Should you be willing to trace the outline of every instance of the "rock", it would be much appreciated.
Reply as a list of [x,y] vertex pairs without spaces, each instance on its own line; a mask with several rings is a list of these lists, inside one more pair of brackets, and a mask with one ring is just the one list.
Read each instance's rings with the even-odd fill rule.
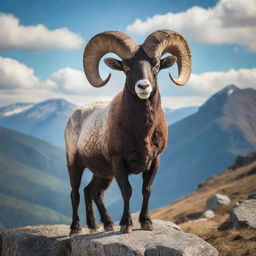
[[230,169],[234,169],[245,166],[246,165],[250,164],[255,161],[256,161],[256,152],[252,152],[244,156],[239,155],[236,159],[234,164],[233,165],[228,168]]
[[247,175],[250,176],[251,175],[255,175],[256,173],[256,167],[253,168],[249,171]]
[[231,201],[229,197],[225,195],[221,194],[216,194],[214,195],[208,199],[206,205],[205,210],[213,210],[220,206],[225,205],[227,205],[231,203]]
[[249,228],[256,229],[256,199],[251,199],[249,200],[245,200],[241,203],[233,208],[230,217],[230,224],[231,228],[237,228],[235,229],[244,228]]
[[[155,255],[162,256],[166,255],[181,256],[201,255],[206,256],[213,256],[218,255],[217,250],[212,246],[200,238],[194,235],[185,233],[177,229],[176,225],[170,222],[158,220],[153,220],[154,231],[145,231],[140,229],[138,225],[135,225],[131,234],[122,234],[118,231],[106,232],[101,232],[90,234],[88,229],[84,229],[80,235],[70,238],[67,236],[69,232],[69,226],[65,225],[58,225],[26,227],[10,230],[5,230],[1,232],[2,242],[2,256],[12,256],[16,255],[23,256],[33,255],[40,256],[100,256],[120,256],[124,255],[139,256],[144,255],[151,256]],[[115,228],[119,230],[120,227]]]
[[1,230],[1,236],[2,243],[0,256],[12,256],[16,255],[23,256],[33,255],[40,256],[50,256],[54,255],[63,256],[71,256],[71,250],[69,238],[67,235],[69,234],[69,225],[43,225],[39,226],[28,226],[20,228],[8,230]]
[[210,210],[208,210],[206,211],[202,214],[203,219],[204,218],[208,218],[206,219],[210,218],[214,218],[215,216],[215,215],[214,211]]
[[256,194],[252,194],[248,195],[248,200],[252,199],[256,199]]

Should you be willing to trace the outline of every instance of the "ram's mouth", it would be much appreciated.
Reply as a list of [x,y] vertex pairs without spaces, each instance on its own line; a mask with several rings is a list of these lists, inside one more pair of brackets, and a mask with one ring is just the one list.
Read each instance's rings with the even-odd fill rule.
[[148,92],[140,92],[142,93],[137,93],[138,97],[141,99],[147,99],[150,95],[150,93]]

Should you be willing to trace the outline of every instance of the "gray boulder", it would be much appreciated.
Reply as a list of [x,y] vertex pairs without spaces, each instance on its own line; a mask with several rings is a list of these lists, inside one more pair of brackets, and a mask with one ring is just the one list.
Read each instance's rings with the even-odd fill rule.
[[249,200],[245,200],[240,203],[233,208],[230,217],[230,222],[231,228],[237,228],[235,229],[244,228],[249,228],[256,229],[256,199],[251,199]]
[[216,194],[214,195],[208,199],[206,205],[205,209],[206,211],[209,210],[213,210],[219,207],[219,206],[226,205],[230,204],[231,202],[230,198],[228,196],[221,194]]
[[250,200],[251,199],[256,199],[256,193],[254,194],[252,194],[248,195],[248,199]]
[[213,256],[218,255],[217,250],[212,246],[200,238],[194,235],[182,232],[174,223],[158,220],[153,220],[154,231],[142,231],[136,223],[131,234],[122,234],[118,231],[120,227],[116,227],[117,230],[112,232],[101,232],[90,234],[88,229],[84,229],[80,235],[70,238],[68,237],[69,229],[67,225],[31,226],[10,230],[5,230],[1,232],[2,246],[2,256],[12,256],[16,255],[23,256],[33,255],[42,256],[113,256],[138,256],[144,255],[151,256],[156,255],[161,256],[165,255],[180,256],[190,256],[194,255]]
[[215,214],[213,210],[208,210],[206,211],[202,214],[203,219],[204,218],[208,218],[206,219],[213,218],[215,217]]

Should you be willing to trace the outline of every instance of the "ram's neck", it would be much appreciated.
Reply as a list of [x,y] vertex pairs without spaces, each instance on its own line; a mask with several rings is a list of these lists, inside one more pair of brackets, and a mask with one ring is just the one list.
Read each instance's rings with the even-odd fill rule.
[[138,97],[127,90],[124,90],[123,97],[123,105],[124,115],[125,125],[133,135],[141,138],[145,138],[150,132],[154,130],[158,122],[159,118],[159,114],[161,114],[161,105],[160,94],[158,90],[156,90],[153,96],[146,100],[142,100],[138,98]]

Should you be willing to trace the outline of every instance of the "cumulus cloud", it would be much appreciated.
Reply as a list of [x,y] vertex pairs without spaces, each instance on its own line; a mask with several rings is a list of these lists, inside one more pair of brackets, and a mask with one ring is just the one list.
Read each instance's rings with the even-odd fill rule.
[[237,44],[245,46],[251,51],[256,51],[256,0],[221,0],[212,8],[205,9],[197,6],[195,6],[183,12],[175,13],[170,12],[163,15],[157,15],[147,18],[144,22],[140,19],[136,19],[133,24],[127,26],[127,32],[137,34],[147,34],[159,29],[171,29],[180,33],[190,40],[201,43],[226,44]]
[[[89,83],[85,76],[83,71],[67,67],[58,70],[49,75],[49,76],[46,80],[42,81],[34,74],[34,70],[26,65],[15,60],[14,59],[6,58],[0,56],[0,89],[12,89],[17,88],[21,89],[32,88],[37,88],[61,92],[66,93],[77,94],[87,92],[87,93],[91,92],[92,87]],[[124,83],[124,74],[121,72],[113,72],[115,73],[112,77],[109,83],[100,90],[96,89],[91,93],[95,93],[97,90],[97,94],[107,95],[117,93],[120,89]],[[103,80],[107,75],[107,70],[103,68]],[[111,90],[108,88],[111,87]]]
[[[58,70],[50,75],[46,80],[42,81],[35,75],[33,69],[13,59],[0,57],[0,99],[1,105],[21,101],[35,102],[51,98],[64,98],[77,104],[83,104],[98,99],[112,99],[118,92],[122,90],[125,76],[122,72],[115,72],[107,85],[99,89],[92,87],[86,79],[82,71],[68,67]],[[192,74],[187,86],[186,96],[170,96],[165,92],[166,86],[160,86],[160,90],[163,90],[162,97],[162,106],[172,108],[178,108],[187,106],[200,105],[209,97],[214,93],[230,84],[234,84],[241,88],[251,87],[256,89],[256,68],[250,69],[231,70],[224,72],[207,72],[199,74]],[[103,79],[107,76],[107,70],[104,70]],[[170,83],[169,78],[167,77],[166,83]],[[161,84],[166,82],[162,80]]]
[[175,109],[191,106],[199,106],[203,104],[206,100],[208,98],[204,97],[201,96],[197,97],[192,96],[182,97],[163,96],[161,98],[162,106],[166,108]]
[[0,13],[0,50],[22,49],[27,50],[33,50],[54,49],[58,48],[71,49],[79,48],[84,42],[80,35],[72,32],[66,27],[51,30],[41,24],[33,26],[25,26],[21,25],[19,19],[13,15],[9,14]]
[[28,67],[22,63],[19,62],[13,59],[0,57],[0,89],[4,89],[25,88],[33,88],[38,87],[40,83],[39,79],[35,76],[34,71],[33,69]]
[[250,87],[256,89],[256,67],[251,69],[242,69],[236,70],[232,69],[228,71],[224,72],[207,72],[199,74],[192,74],[188,83],[188,86],[194,90],[201,93],[203,95],[209,96],[214,93],[226,86],[226,85],[233,84],[241,88],[245,88]]
[[88,83],[83,72],[81,70],[73,69],[69,67],[67,67],[62,69],[58,70],[50,75],[50,77],[45,81],[44,85],[49,88],[57,90],[61,90],[67,92],[74,92],[78,93],[85,90],[86,86],[84,85],[88,85]]

